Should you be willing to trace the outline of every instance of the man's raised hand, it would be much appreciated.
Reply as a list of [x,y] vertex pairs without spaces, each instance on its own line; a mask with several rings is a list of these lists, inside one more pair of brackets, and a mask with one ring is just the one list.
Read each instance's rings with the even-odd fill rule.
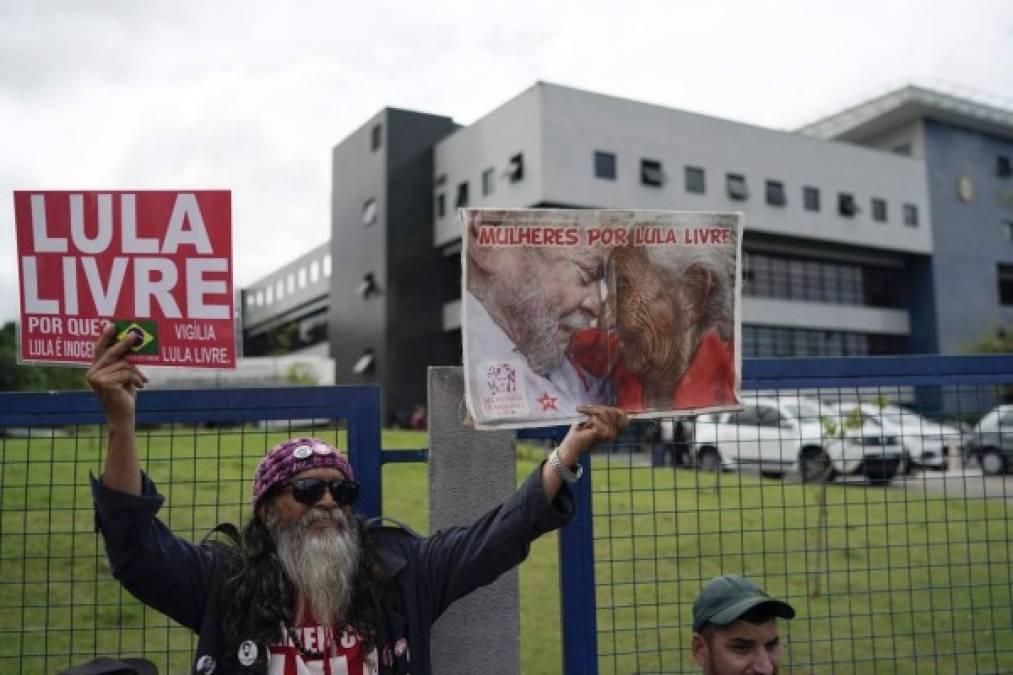
[[132,335],[126,335],[123,340],[116,341],[114,324],[108,323],[95,344],[95,351],[93,361],[86,374],[87,381],[98,397],[110,425],[125,424],[133,426],[136,394],[137,390],[143,388],[148,379],[136,366],[126,361],[126,357],[137,338]]

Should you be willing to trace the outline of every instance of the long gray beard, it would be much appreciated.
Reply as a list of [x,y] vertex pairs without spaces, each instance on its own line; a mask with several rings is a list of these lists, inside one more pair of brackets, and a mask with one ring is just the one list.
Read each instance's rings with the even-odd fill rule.
[[561,319],[546,305],[542,287],[528,286],[518,292],[518,304],[526,318],[526,334],[523,341],[527,348],[521,350],[524,354],[531,370],[546,378],[561,365],[566,355],[566,347],[558,342],[557,334],[561,325],[575,330],[590,327],[591,323],[578,309]]
[[[309,609],[318,623],[322,625],[333,624],[344,618],[347,612],[361,551],[358,527],[340,510],[310,509],[299,522],[288,526],[281,525],[275,516],[266,522],[273,536],[280,561],[286,574],[294,586],[299,598],[296,621],[304,609]],[[330,527],[310,534],[309,528],[315,521],[332,518],[340,527]]]

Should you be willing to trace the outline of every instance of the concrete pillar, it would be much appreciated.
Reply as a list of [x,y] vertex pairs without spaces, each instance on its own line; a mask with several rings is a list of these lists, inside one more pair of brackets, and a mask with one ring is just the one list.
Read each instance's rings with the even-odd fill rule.
[[[516,490],[516,455],[513,443],[515,435],[513,431],[475,431],[461,423],[465,414],[463,369],[459,367],[429,367],[428,374],[429,476],[430,532],[453,525],[466,525],[500,503]],[[432,628],[432,664],[434,673],[481,673],[485,675],[515,675],[520,672],[519,594],[517,569],[504,574],[495,582],[454,603]]]

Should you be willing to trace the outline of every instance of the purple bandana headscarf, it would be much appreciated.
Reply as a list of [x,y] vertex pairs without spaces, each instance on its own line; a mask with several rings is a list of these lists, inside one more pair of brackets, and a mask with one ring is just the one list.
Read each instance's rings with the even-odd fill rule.
[[272,487],[306,470],[322,467],[336,468],[350,479],[354,479],[354,474],[351,466],[340,450],[322,440],[311,438],[293,438],[276,445],[260,462],[255,473],[252,501],[254,510]]

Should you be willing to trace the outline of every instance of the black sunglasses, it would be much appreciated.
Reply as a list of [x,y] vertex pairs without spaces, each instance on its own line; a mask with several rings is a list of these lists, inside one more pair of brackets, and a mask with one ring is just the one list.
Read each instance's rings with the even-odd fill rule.
[[325,480],[321,478],[302,478],[290,481],[288,484],[292,486],[292,494],[294,499],[302,504],[311,506],[315,504],[323,497],[325,490],[329,490],[332,497],[339,506],[350,506],[356,502],[359,492],[359,482],[349,479],[343,479]]

